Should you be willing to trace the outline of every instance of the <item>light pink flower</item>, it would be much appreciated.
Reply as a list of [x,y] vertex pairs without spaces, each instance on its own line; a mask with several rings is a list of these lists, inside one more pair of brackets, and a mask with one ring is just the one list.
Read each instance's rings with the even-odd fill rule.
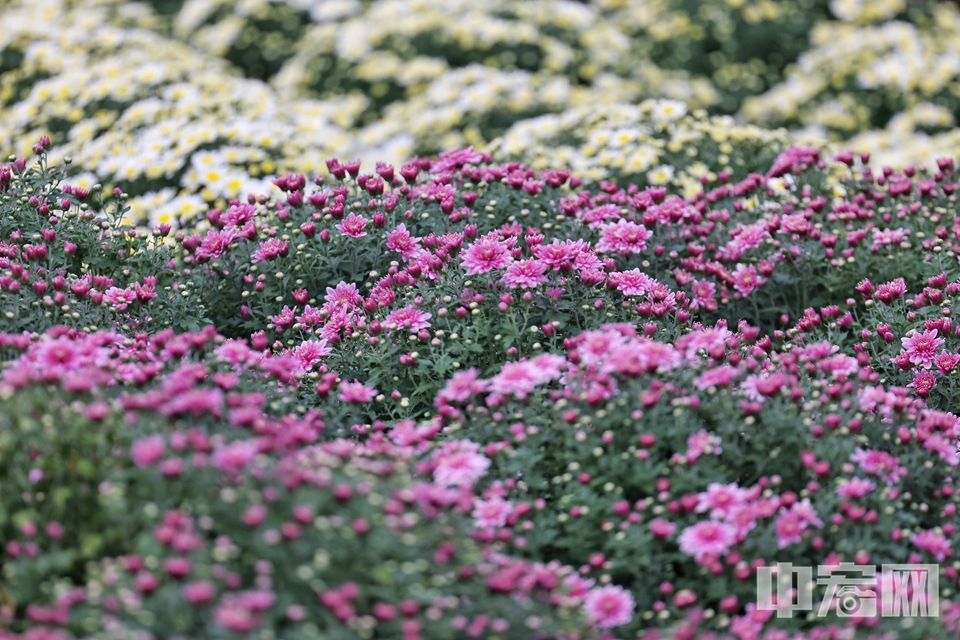
[[216,595],[216,587],[214,583],[208,580],[202,580],[186,584],[182,589],[182,594],[184,598],[188,603],[196,605],[206,604],[212,601]]
[[259,452],[259,448],[258,443],[254,440],[243,440],[230,443],[219,448],[214,452],[211,461],[214,467],[225,471],[238,472],[253,460]]
[[325,300],[329,305],[346,310],[350,310],[355,308],[362,303],[362,297],[358,292],[356,283],[339,282],[335,288],[327,287],[326,290]]
[[288,253],[289,247],[289,243],[275,238],[271,238],[260,243],[259,249],[255,251],[251,257],[251,261],[255,263],[274,258],[278,256],[284,256]]
[[566,240],[562,241],[554,239],[551,244],[535,246],[531,250],[534,256],[550,267],[556,270],[565,264],[573,264],[581,254],[589,253],[590,244],[582,240]]
[[693,299],[696,304],[701,305],[705,305],[709,301],[715,300],[716,291],[716,287],[715,283],[705,280],[693,280],[692,287]]
[[621,272],[617,274],[619,281],[617,287],[625,295],[629,297],[645,295],[653,286],[656,282],[638,269],[634,269],[629,271]]
[[889,485],[899,482],[902,476],[907,475],[907,469],[899,465],[899,459],[888,453],[877,450],[866,450],[859,448],[850,456],[850,461],[857,464],[863,472],[878,475]]
[[532,259],[515,261],[508,266],[502,280],[505,285],[511,288],[521,287],[522,288],[532,288],[549,280],[545,275],[547,268],[546,264],[538,260]]
[[744,296],[748,295],[754,290],[767,281],[758,274],[756,269],[753,265],[747,266],[741,263],[736,268],[732,275],[734,279],[734,288]]
[[944,344],[944,340],[937,337],[938,333],[937,329],[932,329],[921,333],[913,332],[906,337],[900,338],[903,345],[901,353],[907,356],[908,360],[913,364],[922,366],[926,369],[930,369],[936,355],[936,351]]
[[640,253],[646,249],[646,242],[653,234],[644,226],[625,220],[620,220],[611,224],[605,224],[601,226],[601,239],[596,245],[596,251],[601,252],[615,252],[623,254],[629,254]]
[[491,463],[487,457],[479,453],[479,445],[467,440],[448,441],[434,453],[434,458],[436,465],[434,471],[434,479],[440,486],[471,486],[478,480],[485,475]]
[[877,487],[874,483],[868,480],[857,477],[841,480],[841,484],[836,489],[838,495],[844,498],[861,498]]
[[437,396],[437,405],[452,402],[465,402],[473,393],[480,393],[486,390],[489,386],[488,382],[479,379],[479,373],[475,368],[471,368],[464,371],[459,372],[453,375],[443,388],[439,392]]
[[695,558],[698,562],[708,555],[719,557],[725,555],[736,542],[736,530],[733,526],[723,523],[712,521],[702,521],[683,530],[678,539],[679,546],[682,552]]
[[162,459],[165,451],[165,441],[162,435],[156,434],[151,436],[135,441],[131,448],[131,457],[134,463],[141,468],[150,466]]
[[136,300],[136,295],[135,291],[128,289],[123,289],[116,287],[111,287],[104,292],[104,301],[110,306],[122,311],[127,309],[128,304]]
[[512,502],[506,501],[499,496],[495,496],[489,500],[476,500],[472,515],[475,526],[481,529],[496,528],[503,527],[506,523],[508,518],[513,511],[513,506]]
[[671,537],[674,533],[677,527],[676,523],[671,522],[661,518],[656,518],[649,523],[649,527],[655,538],[664,539]]
[[402,258],[406,260],[415,257],[424,250],[419,245],[421,239],[412,236],[403,223],[400,223],[394,231],[386,232],[386,246],[392,251],[399,252]]
[[337,229],[341,231],[344,235],[355,238],[363,237],[367,235],[364,229],[367,222],[367,219],[352,212],[343,219],[341,223],[335,225]]
[[319,340],[308,340],[303,342],[292,351],[292,356],[302,365],[302,374],[311,370],[315,364],[332,353],[332,349],[326,340],[321,339]]
[[212,230],[208,232],[201,242],[200,246],[195,250],[196,257],[202,259],[215,259],[221,255],[235,242],[241,238],[239,231],[235,228],[231,228],[222,231]]
[[528,361],[508,362],[503,365],[499,373],[490,379],[490,391],[502,394],[512,394],[519,398],[523,399],[536,388],[540,380],[539,372],[534,364]]
[[389,314],[385,320],[385,324],[389,331],[392,325],[397,325],[397,329],[404,329],[414,333],[431,326],[431,323],[427,321],[432,317],[432,314],[423,312],[417,307],[412,305],[394,311]]
[[775,525],[778,548],[782,549],[793,544],[801,543],[802,538],[802,534],[807,525],[793,512],[783,512],[776,520]]
[[710,510],[710,517],[716,519],[728,516],[733,508],[739,505],[743,500],[743,491],[736,482],[726,485],[719,483],[709,483],[707,491],[698,494],[698,503],[695,510],[699,514]]
[[712,386],[717,387],[722,387],[729,386],[732,382],[739,374],[739,370],[729,365],[721,365],[721,366],[710,369],[694,379],[693,385],[702,392]]
[[688,449],[685,456],[688,460],[695,460],[705,453],[710,454],[719,455],[722,451],[720,445],[722,441],[720,437],[709,433],[702,428],[699,432],[691,435],[688,439]]
[[340,401],[361,404],[369,402],[374,399],[377,393],[376,389],[365,386],[361,383],[355,380],[351,384],[343,380],[339,385],[339,396]]
[[941,561],[945,560],[950,550],[951,542],[941,534],[933,530],[925,530],[911,535],[910,542],[919,548],[932,554],[936,560]]
[[605,629],[627,624],[632,620],[636,604],[635,600],[631,593],[618,585],[608,585],[588,591],[584,599],[584,607],[589,623],[601,629]]
[[511,255],[511,243],[500,239],[496,233],[486,234],[464,250],[461,261],[466,269],[466,275],[477,275],[508,266],[513,259]]

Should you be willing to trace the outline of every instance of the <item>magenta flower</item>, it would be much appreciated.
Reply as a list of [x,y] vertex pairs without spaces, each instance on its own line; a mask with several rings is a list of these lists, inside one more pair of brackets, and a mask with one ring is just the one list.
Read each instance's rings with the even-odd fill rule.
[[877,450],[866,450],[859,448],[850,456],[850,461],[857,464],[863,472],[878,475],[889,485],[897,483],[907,473],[907,469],[899,465],[899,459],[888,453]]
[[162,435],[157,434],[136,441],[132,444],[131,451],[131,457],[134,463],[141,468],[150,466],[162,459],[165,451],[165,441]]
[[513,503],[503,500],[500,496],[496,496],[488,500],[476,500],[472,515],[475,526],[480,529],[497,528],[504,526],[513,510]]
[[677,527],[676,523],[671,522],[661,518],[656,518],[649,523],[649,527],[655,538],[660,539],[665,539],[671,537],[674,533]]
[[427,321],[432,317],[432,314],[422,312],[418,307],[411,305],[394,311],[389,314],[384,322],[388,328],[395,324],[398,329],[405,329],[415,333],[431,326],[431,323]]
[[625,254],[640,253],[646,249],[646,242],[653,234],[645,226],[624,220],[620,220],[611,224],[605,224],[601,226],[601,239],[596,245],[596,252],[615,252]]
[[693,557],[699,562],[708,555],[717,557],[725,555],[736,542],[736,529],[728,524],[711,521],[703,521],[684,529],[678,538],[679,547],[682,552]]
[[510,264],[513,259],[510,252],[511,243],[499,239],[496,234],[492,233],[481,238],[472,244],[463,252],[462,261],[468,275],[476,275],[503,268]]
[[930,369],[933,362],[937,356],[936,351],[944,344],[944,340],[937,337],[938,333],[937,328],[920,333],[913,331],[906,337],[900,338],[903,345],[901,353],[906,356],[910,363],[921,366],[926,369]]
[[841,480],[841,484],[836,489],[838,495],[844,498],[861,498],[865,496],[877,486],[869,480],[856,477],[845,480]]
[[945,560],[950,550],[951,542],[941,534],[933,530],[924,530],[914,534],[910,538],[910,542],[919,548],[932,554],[938,562]]
[[434,471],[434,479],[440,486],[471,486],[478,480],[485,475],[491,463],[487,457],[479,453],[479,445],[467,440],[446,441],[435,453],[433,457],[436,464]]
[[737,267],[733,273],[734,283],[734,288],[744,296],[748,295],[754,290],[766,282],[766,280],[758,275],[756,268],[753,265],[747,266],[741,263]]
[[136,292],[129,289],[123,289],[116,287],[111,287],[104,292],[103,300],[110,306],[122,311],[127,309],[128,304],[136,300]]
[[419,245],[421,239],[413,237],[406,228],[404,223],[400,223],[394,231],[386,232],[386,246],[392,251],[399,252],[403,259],[407,260],[417,256],[422,250]]
[[532,288],[549,281],[545,275],[547,268],[547,264],[535,259],[528,259],[511,263],[507,268],[502,280],[505,285],[511,288],[521,287],[522,288]]
[[286,256],[289,250],[289,243],[275,238],[271,238],[260,243],[259,249],[252,254],[251,261],[255,263],[274,258],[278,256]]
[[584,599],[584,607],[589,623],[601,629],[605,629],[626,624],[632,620],[636,604],[635,600],[631,593],[618,585],[608,585],[588,591]]
[[377,390],[373,388],[367,387],[355,380],[351,383],[344,381],[340,383],[338,396],[341,401],[360,404],[370,402],[377,395]]
[[337,229],[341,231],[344,235],[355,238],[363,237],[367,235],[364,229],[368,220],[354,213],[350,213],[347,217],[343,219],[341,223],[335,225]]
[[617,288],[627,297],[641,296],[647,293],[653,286],[655,281],[638,269],[618,273],[618,283]]
[[236,441],[218,448],[213,454],[211,461],[214,467],[229,472],[238,472],[248,465],[256,456],[259,452],[259,447],[256,441],[252,440],[244,440],[240,441]]
[[553,269],[558,269],[565,264],[574,264],[580,255],[586,253],[590,253],[590,245],[586,241],[580,240],[566,240],[562,241],[554,239],[552,243],[548,245],[539,245],[532,248],[532,252],[534,256]]
[[486,381],[479,379],[479,373],[474,367],[463,371],[458,372],[451,377],[443,388],[437,393],[436,404],[439,405],[454,402],[465,402],[471,395],[485,391],[490,386]]

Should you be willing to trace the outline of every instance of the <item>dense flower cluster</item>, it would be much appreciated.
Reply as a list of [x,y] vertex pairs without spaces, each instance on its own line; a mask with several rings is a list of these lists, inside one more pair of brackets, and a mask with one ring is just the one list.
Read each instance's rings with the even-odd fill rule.
[[[500,1],[294,0],[10,1],[0,7],[0,536],[0,640],[286,638],[765,640],[927,640],[960,634],[958,501],[960,332],[951,309],[960,291],[957,150],[958,8],[935,0]],[[818,611],[786,617],[760,598],[757,581],[781,563],[851,572],[904,563],[931,565],[940,589],[898,594],[940,613],[932,617],[851,616],[823,582],[811,586]],[[878,572],[859,592],[880,599],[892,587]]]
[[788,622],[757,607],[757,570],[779,562],[812,565],[939,562],[943,617],[916,624],[918,639],[953,628],[955,473],[959,427],[951,381],[960,359],[949,308],[960,281],[952,220],[957,176],[954,162],[874,172],[852,151],[831,158],[812,146],[786,146],[763,167],[704,175],[700,191],[604,180],[589,189],[567,169],[536,169],[467,148],[395,165],[326,159],[327,178],[288,173],[271,180],[275,190],[204,211],[200,228],[175,232],[164,224],[147,234],[125,227],[126,197],[67,185],[48,163],[46,138],[35,145],[35,158],[2,165],[2,296],[11,310],[0,319],[3,485],[2,547],[4,623],[18,633],[155,632],[200,637],[260,631],[306,637],[338,630],[361,637],[444,637],[455,629],[475,635],[577,637],[615,633],[731,633],[737,638],[821,637],[848,624],[844,617]]

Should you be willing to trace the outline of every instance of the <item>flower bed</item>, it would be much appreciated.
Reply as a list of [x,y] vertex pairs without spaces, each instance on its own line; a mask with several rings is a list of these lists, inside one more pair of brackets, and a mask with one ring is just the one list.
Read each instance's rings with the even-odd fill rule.
[[[32,158],[0,166],[1,315],[0,466],[5,491],[0,499],[0,603],[5,637],[218,637],[258,634],[262,637],[667,637],[941,637],[958,629],[954,563],[958,419],[951,389],[958,359],[950,309],[959,281],[953,219],[957,175],[954,163],[873,172],[852,152],[826,158],[814,147],[786,146],[764,167],[709,165],[698,190],[605,180],[587,187],[565,168],[534,169],[465,148],[395,166],[328,159],[325,178],[288,173],[273,179],[271,191],[205,211],[194,228],[129,229],[124,193],[70,187],[48,163],[43,139]],[[940,617],[903,619],[844,615],[782,617],[758,607],[757,576],[780,561],[802,566],[938,564]]]

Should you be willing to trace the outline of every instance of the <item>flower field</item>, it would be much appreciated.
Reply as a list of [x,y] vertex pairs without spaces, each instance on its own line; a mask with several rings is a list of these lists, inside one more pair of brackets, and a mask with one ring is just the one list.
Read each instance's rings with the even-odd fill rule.
[[458,639],[657,640],[937,640],[960,636],[959,502],[960,333],[951,308],[960,295],[960,137],[960,6],[931,0],[542,0],[474,2],[402,0],[0,0],[0,640]]

